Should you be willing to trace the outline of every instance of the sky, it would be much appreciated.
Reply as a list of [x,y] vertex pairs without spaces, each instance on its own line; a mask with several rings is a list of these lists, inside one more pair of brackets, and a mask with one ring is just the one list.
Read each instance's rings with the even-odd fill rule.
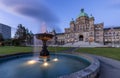
[[95,23],[97,24],[98,23],[104,22],[104,27],[119,26],[120,26],[120,21],[119,23],[120,15],[120,0],[0,0],[0,23],[2,23],[8,25],[12,27],[12,36],[13,36],[16,29],[18,25],[19,24],[23,24],[23,26],[24,26],[30,30],[35,34],[36,33],[40,33],[45,28],[47,28],[48,31],[52,31],[54,28],[56,31],[57,32],[64,32],[64,28],[68,28],[69,26],[69,24],[73,17],[74,21],[78,16],[80,13],[81,8],[84,8],[85,12],[90,16],[91,14],[93,15],[95,19]]

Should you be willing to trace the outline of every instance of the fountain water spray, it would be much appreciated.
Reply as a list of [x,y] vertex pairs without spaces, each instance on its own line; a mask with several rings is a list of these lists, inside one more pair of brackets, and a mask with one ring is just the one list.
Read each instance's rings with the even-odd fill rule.
[[34,50],[33,48],[34,55],[32,56],[37,57],[39,56],[39,52],[42,48],[41,49],[42,43],[42,41],[37,39],[35,35],[34,38]]

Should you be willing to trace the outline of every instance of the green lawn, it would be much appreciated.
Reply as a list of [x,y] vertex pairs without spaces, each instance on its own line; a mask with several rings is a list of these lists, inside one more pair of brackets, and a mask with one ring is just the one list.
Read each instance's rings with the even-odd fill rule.
[[[23,52],[32,52],[33,51],[33,47],[21,47],[7,46],[3,46],[5,47],[0,47],[0,55],[11,54]],[[48,47],[48,50],[52,52],[57,51],[61,51],[68,50],[70,48],[64,47],[55,47],[57,48],[53,47]]]
[[31,47],[20,47],[8,46],[3,46],[5,47],[0,47],[0,55],[9,54],[17,53],[22,52],[32,52],[33,48]]
[[98,55],[107,57],[112,58],[118,60],[120,60],[120,48],[79,48],[79,49],[75,51],[77,52],[86,53]]
[[[75,51],[77,52],[86,53],[98,55],[107,57],[115,59],[120,60],[120,48],[80,48]],[[5,47],[0,47],[0,55],[13,54],[13,53],[28,52],[32,52],[33,51],[33,47],[21,47],[7,46],[3,46]],[[66,50],[70,49],[67,47],[55,47],[57,48],[53,47],[48,47],[48,50],[52,52],[56,51],[59,52]]]
[[70,49],[69,47],[48,47],[48,50],[52,52],[59,52],[64,51]]

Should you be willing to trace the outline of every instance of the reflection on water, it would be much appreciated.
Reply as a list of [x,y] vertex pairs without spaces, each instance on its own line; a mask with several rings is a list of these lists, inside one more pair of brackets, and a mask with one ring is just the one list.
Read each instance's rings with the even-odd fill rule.
[[53,61],[58,61],[58,58],[54,58]]
[[44,62],[43,65],[43,66],[47,67],[49,65],[48,62]]
[[26,63],[31,65],[36,63],[38,61],[32,60],[31,60]]

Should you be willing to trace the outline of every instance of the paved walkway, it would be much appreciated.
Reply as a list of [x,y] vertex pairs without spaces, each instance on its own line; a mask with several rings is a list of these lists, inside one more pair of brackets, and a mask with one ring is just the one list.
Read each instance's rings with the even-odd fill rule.
[[[98,78],[120,78],[120,61],[115,60],[108,58],[100,56],[88,54],[89,55],[99,60],[101,65],[100,68],[100,77]],[[67,52],[72,51],[73,52],[77,49],[79,48],[75,47],[77,48],[73,47],[75,48],[71,48],[68,50],[64,52]]]
[[95,57],[99,60],[101,65],[100,70],[100,77],[98,78],[120,78],[120,61],[115,60],[104,57],[100,56],[93,56]]

